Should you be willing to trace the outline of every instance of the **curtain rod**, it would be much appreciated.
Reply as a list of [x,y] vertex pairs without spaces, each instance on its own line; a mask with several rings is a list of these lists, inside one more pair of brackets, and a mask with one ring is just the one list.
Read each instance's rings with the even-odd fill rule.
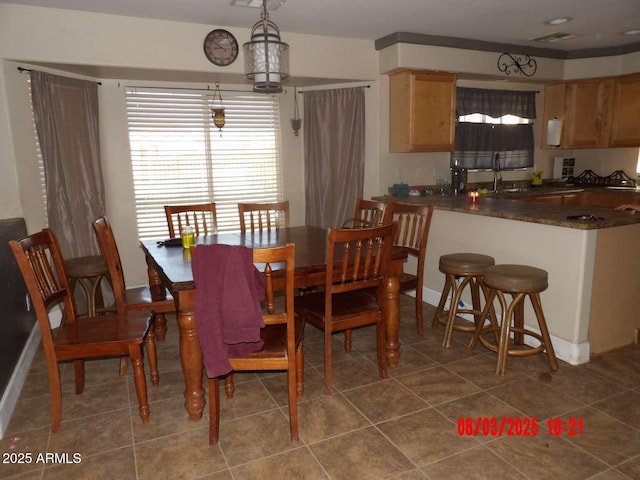
[[[372,87],[369,85],[363,85],[359,87],[368,88]],[[296,93],[303,94],[306,92],[301,90]],[[313,91],[322,91],[322,89],[317,89],[319,90],[310,90]],[[348,88],[346,87],[340,87],[343,88]],[[323,90],[327,90],[329,89],[325,89]],[[353,87],[356,88],[358,87]]]
[[[20,73],[25,72],[30,74],[32,71],[33,70],[29,69],[18,66],[17,69]],[[102,85],[102,83],[100,82],[94,82],[98,85]]]

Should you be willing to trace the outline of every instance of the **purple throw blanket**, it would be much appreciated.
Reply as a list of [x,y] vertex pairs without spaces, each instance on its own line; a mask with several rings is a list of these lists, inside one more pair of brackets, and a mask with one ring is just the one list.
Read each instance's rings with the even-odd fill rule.
[[203,361],[209,378],[225,375],[232,370],[228,357],[242,356],[259,350],[263,345],[260,335],[260,331],[264,324],[259,302],[264,298],[264,275],[256,270],[253,264],[253,251],[247,247],[217,244],[219,245],[200,245],[195,249],[192,259],[192,270],[196,287],[195,300],[195,318],[197,334],[203,355]]

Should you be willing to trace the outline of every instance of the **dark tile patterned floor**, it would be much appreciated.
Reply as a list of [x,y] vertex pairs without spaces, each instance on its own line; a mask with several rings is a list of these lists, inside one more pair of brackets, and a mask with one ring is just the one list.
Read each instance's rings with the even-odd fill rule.
[[[289,440],[285,383],[282,374],[236,374],[236,392],[234,400],[222,399],[220,444],[214,447],[208,445],[208,421],[190,422],[185,413],[176,324],[171,320],[167,340],[158,345],[161,385],[149,388],[151,423],[141,425],[131,376],[118,377],[118,360],[91,362],[87,367],[87,387],[81,397],[73,394],[72,368],[63,369],[63,424],[59,433],[50,435],[48,385],[43,355],[37,354],[8,430],[0,446],[5,461],[27,452],[33,457],[30,464],[0,463],[0,477],[25,480],[74,479],[162,480],[295,479],[543,479],[640,480],[640,346],[634,345],[595,357],[585,366],[571,366],[562,362],[559,372],[550,373],[545,356],[511,359],[506,377],[495,376],[495,355],[479,346],[474,352],[467,349],[468,334],[456,333],[451,350],[440,346],[442,330],[433,330],[427,325],[425,338],[416,334],[411,297],[402,296],[401,362],[384,381],[377,377],[372,327],[355,331],[352,355],[343,354],[340,334],[334,341],[334,396],[325,395],[323,383],[322,335],[310,325],[305,332],[305,395],[299,400],[300,442],[294,445]],[[482,427],[506,419],[506,427],[521,425],[514,420],[537,417],[538,433],[526,436],[504,430],[502,435],[482,435]],[[582,424],[582,434],[548,434],[547,418],[571,419]],[[80,463],[36,463],[39,453],[79,454]],[[478,434],[459,435],[458,418],[482,419]],[[425,304],[425,316],[429,325],[434,307]]]

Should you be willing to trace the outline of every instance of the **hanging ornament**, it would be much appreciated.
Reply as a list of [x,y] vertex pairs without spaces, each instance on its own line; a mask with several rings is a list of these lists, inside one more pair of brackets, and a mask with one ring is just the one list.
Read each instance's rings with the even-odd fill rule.
[[297,89],[298,88],[294,87],[294,118],[291,119],[291,123],[293,131],[295,136],[299,136],[299,131],[301,127],[302,120],[299,115]]
[[[216,82],[216,88],[214,92],[212,106],[212,116],[214,125],[218,128],[221,134],[222,129],[225,125],[225,109],[222,100],[218,82]],[[218,99],[218,103],[216,103],[216,95]]]

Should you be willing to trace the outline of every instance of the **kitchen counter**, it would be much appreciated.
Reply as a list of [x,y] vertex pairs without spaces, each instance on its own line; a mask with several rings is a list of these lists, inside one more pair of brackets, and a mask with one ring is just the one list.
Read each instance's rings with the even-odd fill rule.
[[[579,195],[584,189],[537,188],[523,193],[503,193],[482,195],[477,205],[469,203],[466,195],[404,197],[382,196],[373,198],[379,201],[434,205],[434,210],[427,248],[423,297],[430,304],[437,305],[444,280],[438,269],[440,255],[456,252],[474,252],[493,256],[498,264],[525,264],[544,269],[549,273],[549,287],[541,295],[544,312],[557,356],[568,363],[577,364],[588,362],[592,353],[599,353],[632,343],[640,309],[640,274],[640,250],[637,246],[640,235],[640,212],[582,205],[555,204],[527,199],[531,195]],[[528,305],[525,311],[525,323],[535,331],[537,324],[532,310]],[[591,214],[603,220],[569,220],[566,216]],[[598,191],[610,198],[606,188],[586,188],[584,194]],[[635,203],[640,203],[640,194],[631,189],[630,194]],[[470,298],[462,298],[465,303],[470,304]]]
[[[479,204],[470,204],[467,199],[466,194],[456,196],[452,195],[433,195],[412,197],[377,196],[372,198],[378,201],[433,205],[434,209],[478,215],[585,230],[599,229],[629,225],[640,224],[640,213],[628,210],[617,210],[610,208],[576,205],[557,205],[541,202],[523,201],[532,196],[577,193],[585,191],[579,188],[565,188],[546,187],[515,193],[492,193],[481,195]],[[591,215],[599,220],[571,220],[566,217],[579,215]],[[596,190],[615,192],[619,191],[604,188]],[[640,204],[640,193],[638,193],[638,201]]]

